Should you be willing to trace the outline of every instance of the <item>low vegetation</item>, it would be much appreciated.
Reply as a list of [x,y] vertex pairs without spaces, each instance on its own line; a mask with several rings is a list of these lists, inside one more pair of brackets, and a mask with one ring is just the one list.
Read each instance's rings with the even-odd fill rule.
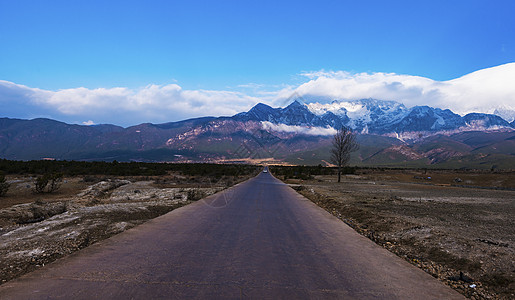
[[197,201],[207,196],[207,195],[204,191],[196,189],[192,189],[187,191],[187,199],[191,201]]
[[34,192],[39,194],[44,193],[51,193],[57,191],[61,186],[63,178],[63,174],[59,173],[55,173],[51,174],[46,174],[36,177],[35,181],[34,182]]
[[514,218],[515,210],[514,196],[515,172],[507,172],[448,170],[424,170],[358,169],[355,174],[342,177],[342,183],[337,183],[336,175],[316,175],[312,180],[287,179],[287,183],[318,205],[376,243],[403,258],[472,299],[513,299],[515,295],[515,263],[513,259],[515,244]]
[[6,180],[5,175],[2,173],[0,173],[0,197],[6,195],[9,189],[10,185]]
[[156,176],[165,175],[171,172],[178,172],[185,175],[196,176],[209,176],[215,178],[219,178],[223,176],[241,176],[254,173],[258,170],[258,166],[238,164],[222,164],[200,163],[191,164],[187,163],[154,163],[132,162],[109,162],[97,161],[93,162],[77,161],[16,161],[0,159],[0,169],[7,175],[16,175],[53,174],[60,173],[66,176],[91,175],[120,176]]
[[[316,175],[334,175],[336,176],[338,169],[334,167],[323,167],[322,165],[312,166],[287,166],[273,165],[269,167],[271,172],[277,177],[284,180],[291,179],[300,179],[304,180],[311,179]],[[356,167],[342,167],[341,170],[341,174],[354,174],[357,169]]]

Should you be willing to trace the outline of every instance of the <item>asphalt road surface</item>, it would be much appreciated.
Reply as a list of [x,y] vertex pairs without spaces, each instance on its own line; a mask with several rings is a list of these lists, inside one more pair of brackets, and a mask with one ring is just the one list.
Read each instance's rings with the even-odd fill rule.
[[55,262],[29,274],[0,286],[0,299],[237,299],[241,298],[274,299],[464,299],[461,295],[442,284],[432,277],[358,234],[342,222],[300,195],[268,173],[261,173],[256,177],[225,191],[176,210]]

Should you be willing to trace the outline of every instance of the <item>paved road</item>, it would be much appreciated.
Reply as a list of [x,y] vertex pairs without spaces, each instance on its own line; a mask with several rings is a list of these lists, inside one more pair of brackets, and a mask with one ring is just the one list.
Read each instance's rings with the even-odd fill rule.
[[189,299],[241,298],[274,299],[330,298],[351,299],[463,299],[460,295],[420,270],[356,233],[346,225],[306,199],[268,173],[262,173],[256,177],[231,189],[179,209],[109,239],[105,240],[20,278],[0,286],[0,299]]

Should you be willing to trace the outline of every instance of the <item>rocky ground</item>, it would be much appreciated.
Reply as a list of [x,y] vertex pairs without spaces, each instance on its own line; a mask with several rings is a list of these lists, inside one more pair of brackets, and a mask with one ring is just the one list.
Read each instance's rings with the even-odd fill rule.
[[[36,195],[31,192],[31,178],[11,180],[12,187],[8,196],[0,199],[4,204],[0,210],[0,284],[45,265],[59,258],[142,223],[186,204],[222,190],[227,186],[227,181],[222,184],[205,184],[201,187],[183,185],[175,187],[178,183],[165,180],[147,181],[132,181],[120,179],[108,179],[89,185],[76,178],[68,179],[65,185],[85,188],[75,195],[71,194],[72,188],[65,186],[62,193],[43,195]],[[5,205],[14,201],[22,204]]]
[[[467,188],[450,186],[457,177],[452,177],[450,184],[437,183],[444,180],[437,173],[427,180],[428,175],[381,176],[377,174],[345,175],[341,183],[335,183],[335,176],[320,176],[308,181],[289,181],[295,189],[373,241],[407,260],[472,299],[515,299],[515,191],[483,188]],[[398,180],[403,178],[410,180]]]

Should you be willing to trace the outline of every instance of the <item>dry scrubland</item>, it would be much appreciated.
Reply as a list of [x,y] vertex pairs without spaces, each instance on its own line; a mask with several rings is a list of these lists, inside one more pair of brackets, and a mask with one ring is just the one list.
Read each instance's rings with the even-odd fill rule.
[[[346,175],[340,184],[335,182],[336,176],[317,176],[312,180],[287,179],[287,182],[304,195],[380,245],[402,257],[471,298],[515,298],[515,173],[431,171],[360,170],[357,175]],[[176,208],[228,187],[253,175],[241,177],[224,177],[215,180],[205,177],[170,174],[165,176],[145,177],[105,177],[101,176],[67,177],[59,191],[51,194],[33,194],[32,189],[32,178],[8,176],[11,187],[7,195],[0,198],[0,283],[15,278],[98,241],[133,227]]]
[[65,178],[63,185],[59,191],[51,194],[34,194],[33,189],[33,178],[12,176],[8,178],[11,186],[7,195],[0,198],[0,284],[34,270],[59,258],[81,249],[101,240],[131,228],[172,210],[224,189],[239,181],[246,180],[250,176],[234,177],[224,177],[214,180],[208,177],[173,175],[154,177],[97,177],[93,176]]
[[345,175],[342,183],[336,183],[336,176],[316,176],[314,180],[286,180],[297,190],[311,200],[348,224],[356,230],[390,251],[395,253],[472,299],[496,298],[515,299],[515,173],[475,173],[444,171],[384,171],[362,170],[356,175]]

